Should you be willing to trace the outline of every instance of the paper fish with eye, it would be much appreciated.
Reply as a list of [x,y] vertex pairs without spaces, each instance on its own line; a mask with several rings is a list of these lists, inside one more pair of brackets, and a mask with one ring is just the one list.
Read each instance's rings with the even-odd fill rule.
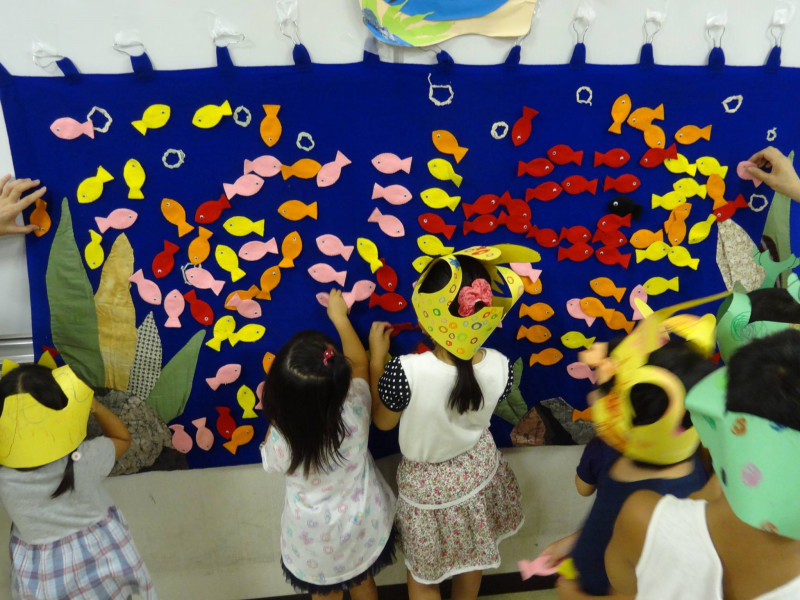
[[207,129],[216,126],[221,120],[223,116],[231,116],[233,112],[228,101],[226,100],[219,106],[210,104],[202,107],[195,112],[192,120],[192,124],[199,128]]
[[[159,279],[168,276],[174,267],[174,257],[179,249],[177,245],[167,240],[163,241],[164,249],[155,256],[151,265],[154,276]],[[121,210],[125,209],[117,209]]]
[[215,258],[218,265],[224,270],[230,273],[232,282],[236,282],[247,274],[239,267],[238,258],[234,250],[226,245],[218,245],[215,249]]
[[519,146],[528,140],[532,131],[532,119],[539,115],[538,111],[527,106],[523,106],[523,111],[522,116],[513,124],[511,132],[511,139],[514,146]]
[[90,237],[90,241],[84,249],[84,257],[89,268],[93,270],[99,268],[103,264],[105,257],[104,251],[101,244],[103,239],[102,236],[93,230],[89,230]]
[[[595,372],[587,364],[577,361],[567,365],[566,369],[569,375],[575,379],[587,379],[590,383],[595,384],[597,380]],[[553,572],[555,572],[556,568],[553,568]]]
[[429,188],[420,193],[420,195],[424,203],[431,208],[438,209],[446,207],[453,211],[455,210],[461,200],[461,196],[449,196],[445,191],[440,188]]
[[529,317],[535,321],[541,322],[550,318],[554,315],[554,310],[550,305],[543,302],[539,302],[532,305],[521,304],[519,314],[520,319],[524,316]]
[[[274,362],[275,356],[272,352],[266,352],[262,359],[262,368],[267,375],[271,369]],[[257,390],[257,398],[263,398],[261,391]],[[263,407],[257,405],[255,408],[259,409]]]
[[235,430],[237,429],[236,422],[230,414],[230,408],[217,406],[216,409],[219,415],[215,425],[218,433],[225,439],[230,440]]
[[528,202],[533,199],[546,202],[554,199],[560,195],[563,189],[560,185],[551,181],[540,184],[535,188],[529,188],[526,190],[525,201]]
[[674,190],[662,196],[651,194],[651,208],[661,207],[667,210],[672,210],[679,205],[685,203],[687,199],[685,195],[680,191]]
[[646,145],[651,148],[665,148],[666,137],[662,128],[651,124],[643,130],[643,137]]
[[260,277],[260,291],[256,294],[256,298],[262,299],[271,300],[271,293],[277,286],[280,282],[281,278],[281,269],[277,266],[265,270]]
[[255,222],[246,217],[240,216],[235,216],[227,219],[222,227],[231,235],[238,237],[242,237],[253,233],[259,236],[263,237],[264,233],[265,221],[261,219]]
[[740,193],[734,201],[725,203],[725,204],[717,208],[713,209],[713,214],[715,215],[717,222],[722,222],[732,217],[738,209],[747,207],[748,205],[747,201]]
[[254,173],[264,178],[272,177],[280,173],[282,164],[280,160],[270,155],[262,155],[251,161],[246,159],[244,161],[243,174]]
[[328,256],[342,256],[344,260],[348,261],[354,249],[354,246],[346,246],[336,235],[330,234],[325,234],[316,238],[317,248],[324,254]]
[[651,126],[653,120],[664,120],[664,107],[662,103],[654,109],[646,107],[642,107],[635,110],[631,113],[627,119],[627,124],[636,129],[644,132],[647,128]]
[[418,216],[418,222],[421,228],[428,233],[435,234],[443,234],[449,241],[456,230],[456,225],[447,224],[442,217],[435,213],[424,213]]
[[693,178],[685,177],[673,183],[673,189],[681,194],[688,199],[694,196],[700,196],[700,198],[706,198],[707,193],[706,186],[698,183]]
[[233,183],[223,183],[224,194],[230,199],[238,195],[245,197],[253,196],[263,188],[263,179],[257,175],[250,173],[240,177]]
[[688,159],[682,153],[677,153],[676,158],[672,159],[669,158],[664,160],[663,165],[671,172],[677,174],[685,173],[691,177],[696,176],[697,167],[696,163],[689,163]]
[[281,107],[280,105],[262,105],[265,115],[260,124],[260,135],[265,144],[269,147],[274,146],[280,139],[282,132],[282,125],[280,120],[277,115]]
[[397,312],[403,310],[407,305],[407,301],[399,294],[395,292],[390,292],[380,295],[373,292],[370,297],[368,306],[371,308],[375,306],[379,306],[385,310],[391,312]]
[[633,247],[639,249],[644,249],[651,245],[653,242],[658,241],[663,242],[663,231],[659,230],[655,232],[645,229],[640,229],[633,233],[630,239],[630,242]]
[[259,287],[252,284],[248,290],[235,290],[229,293],[225,301],[224,306],[226,309],[235,310],[236,306],[231,303],[234,296],[238,296],[240,300],[247,300],[255,298],[260,291]]
[[611,110],[612,124],[608,129],[609,132],[621,134],[621,124],[626,121],[631,111],[631,99],[627,94],[623,94],[616,99],[613,104]]
[[544,366],[550,366],[557,363],[563,358],[563,354],[558,349],[552,348],[548,348],[536,353],[532,353],[529,358],[529,366],[533,366],[535,364],[540,364]]
[[520,278],[522,282],[524,291],[529,294],[534,295],[539,295],[542,291],[542,282],[540,278],[534,279],[525,276],[521,276]]
[[162,294],[157,284],[154,282],[145,278],[141,269],[138,269],[128,280],[137,286],[137,290],[142,300],[150,304],[156,305],[160,305],[162,301]]
[[322,283],[327,283],[336,282],[340,287],[344,287],[347,273],[347,271],[337,271],[331,266],[325,263],[318,263],[311,266],[308,270],[309,275],[315,280]]
[[237,401],[239,405],[243,410],[242,419],[258,418],[257,413],[253,410],[256,404],[256,398],[252,389],[245,385],[242,385],[237,392]]
[[174,448],[178,451],[184,454],[188,453],[193,448],[193,441],[190,435],[184,430],[184,426],[179,424],[173,424],[168,427],[174,432],[171,440]]
[[376,271],[376,278],[379,285],[386,291],[395,291],[397,288],[397,284],[398,278],[395,270],[391,266],[387,264],[384,258],[380,258],[383,266]]
[[192,423],[197,429],[195,438],[198,448],[207,451],[213,446],[214,440],[213,432],[206,426],[206,417],[192,420]]
[[221,345],[223,341],[229,340],[236,328],[236,324],[235,320],[232,316],[226,315],[217,320],[213,328],[213,338],[204,344],[216,351],[221,351]]
[[[358,301],[369,299],[375,290],[375,283],[369,280],[359,280],[354,285],[352,289],[348,292],[344,292],[342,296],[348,308],[351,308],[354,303]],[[327,307],[329,294],[324,291],[316,295],[316,298],[322,306]]]
[[188,223],[186,219],[186,213],[184,208],[180,203],[173,199],[167,198],[163,198],[160,205],[161,212],[167,221],[171,224],[177,226],[179,238],[194,230],[194,226]]
[[737,164],[736,172],[739,177],[744,180],[752,181],[755,187],[759,187],[763,182],[752,174],[749,170],[749,168],[759,166],[749,161],[742,161]]
[[646,168],[653,168],[661,165],[667,160],[672,160],[677,159],[679,155],[676,150],[676,146],[674,143],[666,148],[654,147],[649,149],[641,158],[639,164]]
[[144,112],[140,120],[132,121],[132,126],[144,136],[149,129],[157,129],[165,126],[169,119],[171,114],[171,109],[168,105],[160,104],[155,104],[148,107]]
[[431,160],[427,163],[429,171],[435,178],[445,181],[452,181],[458,188],[464,178],[456,173],[451,163],[444,159],[437,158]]
[[179,318],[185,309],[186,301],[179,290],[175,289],[167,293],[163,305],[168,318],[163,326],[170,328],[180,328],[182,325]]
[[225,282],[221,280],[215,280],[211,273],[201,267],[194,267],[184,270],[184,276],[190,285],[199,289],[211,289],[215,295],[219,295],[223,287]]
[[432,141],[436,149],[440,152],[446,154],[450,154],[454,156],[456,163],[459,163],[464,157],[468,150],[467,148],[460,147],[456,138],[453,134],[445,130],[436,130],[432,132]]
[[581,299],[577,298],[572,298],[566,302],[567,311],[569,315],[576,319],[585,321],[587,326],[591,326],[597,318],[584,313],[581,307]]
[[720,176],[713,172],[707,179],[706,186],[707,195],[714,200],[714,208],[716,208],[725,202],[724,196],[726,188],[725,182]]
[[385,187],[380,186],[377,182],[373,184],[372,199],[382,198],[391,204],[396,205],[401,205],[410,201],[412,197],[411,193],[408,189],[401,185],[395,184]]
[[302,239],[298,231],[294,231],[285,236],[281,246],[282,261],[280,261],[278,266],[282,268],[294,267],[294,259],[298,257],[302,250]]
[[212,390],[216,391],[220,386],[235,382],[239,377],[241,373],[241,365],[232,363],[220,367],[214,377],[205,379],[206,382]]
[[418,257],[412,261],[412,266],[418,273],[422,273],[429,263],[433,260],[433,256],[423,255]]
[[629,304],[633,310],[631,321],[636,321],[645,318],[637,304],[637,300],[646,303],[648,299],[647,291],[643,285],[638,285],[634,287],[629,296]]
[[535,225],[533,225],[526,235],[527,239],[533,237],[540,246],[547,248],[555,247],[559,242],[561,238],[553,229],[545,228],[539,228]]
[[709,125],[702,128],[694,125],[686,125],[678,130],[675,134],[675,140],[679,143],[686,145],[692,144],[701,139],[710,140],[712,125]]
[[560,144],[550,148],[547,152],[547,158],[556,164],[562,166],[571,163],[581,166],[583,157],[583,151],[576,151],[566,144]]
[[230,441],[223,443],[223,446],[230,452],[235,455],[238,448],[239,447],[248,443],[253,439],[255,431],[252,425],[247,425],[245,426],[240,426],[235,429],[231,435]]
[[686,224],[685,222],[689,215],[692,205],[687,203],[677,207],[671,212],[669,217],[664,224],[664,229],[669,245],[676,246],[684,241],[686,234]]
[[547,327],[540,325],[534,325],[530,327],[520,326],[517,332],[516,339],[519,340],[524,338],[533,343],[542,343],[548,341],[551,337],[551,332]]
[[88,136],[89,138],[94,139],[94,127],[93,122],[89,119],[82,123],[70,117],[63,117],[54,121],[50,127],[50,131],[60,139],[72,140],[84,135]]
[[636,250],[636,262],[639,263],[646,259],[652,261],[657,261],[663,259],[672,248],[670,245],[662,241],[655,241],[649,245],[646,250]]
[[716,221],[716,215],[711,213],[705,221],[701,221],[692,225],[688,235],[688,243],[693,244],[700,243],[706,239],[710,233],[712,224]]
[[79,203],[90,203],[99,199],[103,192],[104,184],[114,180],[113,176],[101,166],[99,166],[96,175],[88,177],[81,182],[77,189],[77,199]]
[[594,167],[605,165],[614,168],[619,168],[625,165],[630,160],[630,154],[625,150],[621,148],[616,148],[603,153],[595,151],[594,155]]
[[466,234],[473,231],[479,233],[489,233],[497,229],[500,223],[500,219],[488,213],[475,218],[471,221],[463,221],[463,233]]
[[631,174],[627,173],[615,178],[606,176],[604,182],[603,190],[606,191],[613,189],[618,192],[623,194],[632,192],[638,189],[641,185],[640,179]]
[[[238,293],[233,293],[226,303],[226,308],[230,306],[240,315],[246,318],[251,319],[259,318],[262,314],[260,305],[255,299],[244,299],[240,297]],[[258,288],[256,288],[256,293],[258,293]]]
[[376,169],[382,173],[387,174],[394,174],[401,170],[406,173],[410,173],[412,161],[412,157],[402,159],[394,153],[383,153],[374,157],[371,162]]
[[[96,223],[101,234],[106,232],[110,228],[118,230],[123,230],[132,226],[136,221],[139,214],[132,210],[124,208],[114,209],[107,217],[95,217]],[[31,222],[34,222],[32,214],[31,216]]]
[[231,208],[230,202],[227,197],[223,192],[217,200],[210,200],[203,203],[197,208],[195,215],[195,222],[208,225],[217,221],[222,214],[223,210]]
[[424,235],[417,238],[417,244],[421,251],[430,256],[441,256],[449,254],[453,252],[454,248],[444,246],[442,242],[437,237],[427,234],[429,235]]
[[188,247],[188,260],[194,265],[202,264],[208,257],[210,253],[210,244],[208,240],[213,236],[213,232],[201,226],[198,229],[198,237],[192,240]]
[[[52,225],[51,217],[47,211],[47,202],[39,198],[35,200],[35,208],[32,212],[29,218],[29,223],[36,226],[38,228],[33,232],[38,238],[46,234],[50,229]],[[102,234],[108,227],[104,229],[100,224],[101,217],[95,217]]]
[[278,213],[286,219],[292,221],[298,221],[308,217],[315,220],[317,219],[317,202],[306,204],[298,200],[288,200],[280,205],[278,208]]
[[325,164],[321,167],[316,176],[316,182],[318,187],[327,187],[332,185],[340,179],[342,167],[352,164],[351,162],[341,151],[337,151],[335,159],[331,162]]
[[377,207],[376,207],[367,220],[369,223],[377,223],[383,233],[391,237],[401,237],[405,235],[405,232],[403,224],[398,218],[392,215],[383,215]]
[[642,213],[643,209],[642,205],[636,203],[630,198],[626,196],[618,196],[608,203],[608,211],[612,214],[622,217],[630,214],[632,219],[638,220]]
[[141,189],[144,184],[146,177],[145,172],[140,163],[135,159],[131,158],[126,163],[123,170],[123,178],[129,188],[128,199],[143,199],[144,195],[142,194]]
[[599,248],[595,252],[595,257],[602,263],[608,265],[613,265],[618,264],[627,270],[632,254],[622,254],[618,247],[606,245]]
[[546,158],[539,157],[528,162],[518,161],[517,174],[518,177],[526,174],[535,177],[542,177],[553,172],[554,168],[553,163]]
[[614,297],[619,303],[626,292],[626,288],[622,287],[617,287],[612,280],[606,277],[598,277],[589,282],[591,288],[594,292],[603,297]]
[[197,323],[203,326],[210,326],[214,321],[214,314],[213,310],[209,304],[201,299],[197,298],[196,291],[193,289],[183,294],[184,299],[190,304],[190,313]]
[[482,215],[492,213],[501,206],[500,198],[493,194],[484,194],[471,204],[467,203],[462,203],[461,206],[464,212],[465,218],[469,219],[472,215],[477,214]]
[[286,180],[293,176],[302,179],[310,179],[315,177],[320,172],[322,165],[315,160],[308,158],[303,158],[290,165],[282,165],[281,170],[282,178]]
[[594,252],[593,247],[586,243],[580,242],[566,248],[562,247],[558,247],[557,260],[560,261],[567,259],[576,262],[580,262],[589,258]]
[[708,177],[713,174],[719,175],[723,179],[726,175],[728,170],[728,166],[722,166],[715,157],[705,156],[696,160],[695,163],[699,172],[703,175]]
[[561,336],[561,341],[564,346],[571,349],[583,348],[588,349],[595,341],[596,337],[588,338],[578,331],[571,331]]
[[681,246],[674,246],[669,250],[668,257],[669,261],[676,266],[687,266],[694,270],[697,270],[699,263],[699,259],[692,257],[687,249]]
[[238,256],[244,260],[251,261],[256,261],[261,259],[268,253],[278,254],[279,253],[275,237],[266,242],[255,240],[248,242],[241,247],[238,252]]

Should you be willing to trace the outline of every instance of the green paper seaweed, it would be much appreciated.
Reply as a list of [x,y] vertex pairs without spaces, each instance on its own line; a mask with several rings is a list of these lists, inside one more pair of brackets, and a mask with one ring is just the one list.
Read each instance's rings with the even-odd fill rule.
[[145,399],[149,397],[161,373],[162,359],[162,344],[152,311],[145,318],[137,330],[135,358],[131,367],[127,392],[141,399]]
[[507,398],[499,403],[495,409],[494,414],[507,421],[512,425],[516,425],[525,415],[529,410],[525,401],[519,389],[523,368],[523,363],[520,357],[513,365],[513,379],[512,388]]
[[165,367],[146,401],[159,415],[163,421],[167,423],[182,414],[189,397],[199,354],[205,335],[205,330],[200,330],[192,337],[181,350],[177,352]]
[[68,201],[64,198],[62,204],[61,219],[51,247],[46,274],[46,283],[51,319],[51,330],[53,342],[65,361],[82,380],[96,388],[103,387],[105,382],[105,369],[100,350],[97,318],[92,287],[84,268],[80,252],[76,243]]

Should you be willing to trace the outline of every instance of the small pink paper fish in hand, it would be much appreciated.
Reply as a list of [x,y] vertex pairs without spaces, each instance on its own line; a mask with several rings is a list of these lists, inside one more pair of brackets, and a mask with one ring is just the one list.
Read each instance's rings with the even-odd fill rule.
[[372,199],[384,198],[388,203],[395,205],[402,205],[410,201],[412,198],[410,191],[405,187],[399,184],[395,184],[385,187],[380,186],[378,183],[374,183],[372,195]]
[[640,320],[644,317],[636,305],[635,299],[639,299],[643,302],[646,303],[648,299],[648,295],[643,285],[636,285],[631,292],[629,296],[629,301],[630,305],[633,309],[633,315],[631,320]]
[[175,449],[184,454],[188,453],[193,448],[193,441],[191,437],[184,429],[183,425],[176,424],[168,426],[173,431],[172,442]]
[[317,173],[316,182],[318,187],[327,187],[333,185],[340,177],[342,168],[352,163],[341,151],[337,151],[335,159],[331,162],[324,164]]
[[206,417],[192,420],[192,424],[197,428],[197,432],[195,438],[196,443],[199,448],[206,451],[210,450],[214,442],[214,437],[213,433],[206,425]]
[[230,201],[235,195],[243,196],[252,196],[262,189],[263,183],[263,179],[257,175],[251,174],[247,174],[238,178],[233,184],[223,183],[224,193]]
[[179,290],[175,289],[169,292],[168,292],[164,300],[164,308],[168,318],[165,323],[165,327],[172,328],[179,328],[182,326],[179,318],[184,311],[186,302]]
[[94,140],[94,127],[93,123],[90,119],[85,122],[81,123],[70,117],[63,117],[54,121],[50,127],[51,132],[59,138],[67,140],[76,139],[82,135],[86,135]]
[[193,267],[185,270],[184,275],[189,285],[199,289],[211,289],[215,295],[219,295],[225,283],[223,280],[215,280],[209,271],[201,267]]
[[241,373],[241,365],[232,363],[231,364],[227,364],[219,368],[215,376],[211,378],[206,378],[206,381],[212,390],[217,390],[220,385],[233,383],[238,379]]
[[350,258],[355,246],[348,246],[344,245],[340,238],[332,234],[325,234],[316,238],[317,248],[324,254],[328,256],[337,256],[341,255],[346,261]]
[[387,174],[393,174],[401,170],[406,173],[410,173],[412,158],[400,159],[400,157],[392,153],[383,153],[374,157],[371,162],[376,169],[382,173]]
[[526,580],[535,575],[544,576],[554,575],[558,569],[558,565],[550,567],[546,565],[550,559],[550,554],[543,554],[532,561],[524,560],[518,561],[517,565],[523,580]]
[[586,364],[581,362],[574,362],[566,366],[568,374],[575,379],[588,379],[593,384],[595,384],[597,379],[595,372]]
[[259,303],[252,299],[241,299],[238,294],[235,294],[228,300],[227,305],[234,307],[238,314],[246,318],[252,319],[259,318],[262,314],[261,308]]
[[113,210],[107,217],[94,217],[101,234],[106,232],[110,228],[121,230],[127,229],[135,223],[138,217],[138,213],[132,210],[124,208]]
[[585,320],[587,326],[591,326],[594,322],[596,318],[585,314],[581,309],[580,304],[580,298],[574,298],[567,301],[566,305],[568,314],[574,318],[581,320]]
[[142,300],[150,304],[156,305],[160,305],[162,301],[162,295],[158,285],[154,282],[145,278],[141,268],[129,278],[129,281],[136,284],[138,292]]
[[280,160],[270,155],[263,155],[251,161],[246,159],[244,162],[244,174],[253,173],[261,177],[272,177],[280,173],[282,164]]
[[368,222],[377,223],[381,230],[387,235],[391,237],[401,237],[405,235],[403,223],[396,216],[381,213],[379,209],[376,207],[368,218]]
[[751,167],[757,167],[759,166],[750,161],[742,161],[738,163],[736,170],[737,174],[740,178],[744,180],[748,180],[752,181],[755,187],[759,187],[763,182],[752,174],[747,170]]
[[347,271],[337,271],[331,266],[325,263],[318,263],[311,266],[308,270],[309,275],[315,280],[322,283],[328,283],[335,282],[342,288],[345,284]]
[[249,261],[256,261],[262,258],[268,253],[278,254],[279,253],[275,237],[266,242],[263,242],[256,240],[248,242],[241,247],[238,252],[239,258]]

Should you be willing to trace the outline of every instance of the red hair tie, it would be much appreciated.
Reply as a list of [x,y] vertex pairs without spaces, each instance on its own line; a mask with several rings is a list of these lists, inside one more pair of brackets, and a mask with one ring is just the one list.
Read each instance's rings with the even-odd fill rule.
[[492,292],[489,283],[484,279],[476,279],[471,286],[466,286],[461,289],[458,296],[458,300],[459,304],[458,313],[461,317],[468,317],[475,313],[475,306],[479,301],[490,307],[492,299]]
[[335,354],[333,349],[329,347],[324,350],[323,355],[323,364],[326,366],[330,365],[329,364],[329,359],[333,358]]

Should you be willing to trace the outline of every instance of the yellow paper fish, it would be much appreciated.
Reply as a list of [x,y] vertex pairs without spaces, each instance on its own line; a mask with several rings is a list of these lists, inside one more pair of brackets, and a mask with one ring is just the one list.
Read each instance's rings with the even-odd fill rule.
[[651,195],[651,207],[654,208],[661,207],[671,211],[679,205],[686,202],[686,197],[680,191],[673,191],[661,196],[654,194]]
[[587,338],[581,333],[577,331],[571,331],[561,336],[561,341],[564,346],[571,349],[582,348],[588,349],[594,342],[596,338],[595,337]]
[[428,206],[434,209],[449,208],[453,212],[461,200],[461,196],[449,196],[445,191],[440,188],[430,188],[423,191],[420,195],[424,203]]
[[187,222],[185,209],[180,203],[173,199],[167,198],[163,198],[160,206],[162,214],[168,222],[178,227],[178,235],[181,237],[192,231],[195,227]]
[[220,351],[222,342],[229,339],[231,335],[236,329],[236,323],[234,318],[230,315],[226,315],[217,320],[213,328],[213,338],[204,344],[216,351]]
[[623,94],[616,99],[611,109],[611,115],[613,122],[607,131],[618,134],[621,134],[621,126],[623,122],[625,122],[630,112],[632,107],[630,98],[627,94]]
[[79,185],[77,189],[77,199],[79,203],[90,203],[99,199],[103,192],[103,184],[111,181],[115,178],[101,166],[99,166],[96,175],[84,179]]
[[687,157],[679,153],[675,159],[665,159],[663,165],[671,172],[677,174],[685,173],[693,177],[695,176],[697,169],[696,163],[689,163]]
[[694,244],[699,243],[705,240],[710,233],[711,227],[716,219],[716,215],[711,213],[705,221],[698,222],[691,227],[688,236],[688,244]]
[[657,261],[663,259],[671,249],[670,245],[662,241],[655,241],[645,250],[636,250],[636,259],[637,263],[641,262],[646,259],[653,261]]
[[89,232],[91,240],[86,246],[84,250],[84,255],[87,265],[91,269],[96,269],[103,264],[105,257],[104,251],[101,244],[103,239],[101,235],[90,228]]
[[203,262],[207,259],[210,253],[210,244],[208,241],[213,234],[214,233],[209,230],[201,226],[198,229],[198,237],[197,237],[191,241],[188,247],[188,257],[190,262],[195,265],[201,264]]
[[306,204],[298,200],[289,200],[279,205],[278,210],[279,214],[288,220],[293,221],[297,221],[307,217],[317,220],[317,202]]
[[422,273],[429,263],[433,260],[432,256],[423,255],[416,258],[412,263],[413,268],[418,272]]
[[679,277],[676,276],[668,280],[666,278],[657,276],[649,279],[643,284],[648,296],[652,296],[662,294],[668,290],[679,291]]
[[242,419],[258,418],[258,414],[253,410],[256,403],[256,397],[252,389],[246,385],[242,385],[237,392],[237,401],[239,405],[243,410]]
[[456,173],[451,163],[444,159],[438,158],[430,160],[427,164],[429,171],[435,178],[445,181],[453,181],[457,187],[460,186],[463,178]]
[[246,275],[245,271],[239,268],[239,261],[236,252],[231,248],[225,245],[218,245],[215,249],[215,258],[219,266],[224,270],[230,273],[232,283],[237,281]]
[[229,103],[226,99],[222,104],[218,106],[209,104],[198,109],[195,113],[192,120],[192,124],[199,128],[209,129],[215,126],[219,123],[223,116],[231,116],[233,113]]
[[280,268],[294,267],[294,259],[298,257],[302,250],[302,239],[299,232],[295,231],[286,235],[283,240],[281,246],[281,250],[282,258],[278,265]]
[[447,247],[434,235],[427,234],[417,238],[418,247],[426,254],[433,256],[439,256],[448,254],[454,251],[454,247]]
[[223,225],[224,229],[231,235],[239,237],[245,236],[253,233],[263,237],[265,223],[264,219],[255,222],[246,217],[240,216],[235,216],[227,219]]
[[265,327],[257,324],[248,324],[230,335],[229,340],[231,346],[235,346],[239,341],[251,343],[260,340],[263,336],[265,332]]
[[725,177],[728,171],[728,166],[721,166],[719,162],[713,157],[707,155],[696,160],[697,169],[703,176],[709,176],[712,174],[716,174],[723,178]]
[[677,181],[673,185],[673,189],[688,198],[698,195],[702,198],[706,198],[707,193],[705,185],[697,183],[698,182],[688,176]]
[[451,132],[444,130],[436,130],[432,132],[432,140],[435,147],[440,152],[453,155],[458,164],[468,151],[468,148],[460,147],[456,138]]
[[172,112],[168,105],[160,104],[155,104],[150,106],[145,110],[141,119],[130,123],[144,136],[148,129],[155,129],[163,127],[168,121]]
[[685,247],[679,246],[673,246],[668,253],[668,260],[673,264],[680,267],[687,266],[694,270],[697,270],[699,263],[699,258],[693,258]]
[[129,189],[128,199],[143,199],[144,197],[141,190],[146,178],[145,172],[138,160],[131,158],[126,163],[123,170],[123,177]]
[[270,147],[274,146],[280,138],[282,133],[282,125],[277,115],[281,107],[280,105],[262,105],[265,115],[260,124],[260,135],[265,144]]
[[374,242],[366,238],[360,237],[357,240],[356,246],[358,254],[370,265],[371,271],[373,274],[384,265],[381,261],[380,262],[378,249]]

